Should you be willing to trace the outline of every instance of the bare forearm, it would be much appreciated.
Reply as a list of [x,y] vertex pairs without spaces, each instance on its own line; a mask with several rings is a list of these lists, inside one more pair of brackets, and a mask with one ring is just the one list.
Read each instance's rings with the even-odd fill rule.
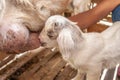
[[78,25],[82,28],[86,28],[97,22],[101,19],[105,17],[105,16],[109,14],[109,12],[111,12],[115,7],[119,5],[120,1],[120,0],[103,0],[102,2],[97,5],[97,6],[92,9],[82,13],[80,13],[76,15],[69,18],[71,20],[75,22],[78,22]]

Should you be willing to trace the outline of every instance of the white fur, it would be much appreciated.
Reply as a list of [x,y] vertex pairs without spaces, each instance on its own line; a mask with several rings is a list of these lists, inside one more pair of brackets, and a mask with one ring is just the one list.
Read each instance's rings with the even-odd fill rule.
[[[78,72],[77,76],[73,79],[71,80],[83,80],[84,73],[85,74],[87,74],[87,80],[99,80],[100,78],[101,73],[102,69],[106,68],[110,68],[115,67],[116,64],[119,63],[120,63],[120,22],[117,22],[115,23],[110,27],[101,33],[84,33],[79,29],[77,25],[73,24],[74,23],[65,18],[61,16],[57,15],[50,17],[47,21],[45,25],[45,30],[39,35],[42,35],[41,41],[48,43],[46,44],[52,46],[52,44],[51,43],[57,44],[58,48],[59,48],[63,58],[66,61],[74,68],[78,70]],[[56,39],[56,41],[49,38],[48,37],[46,34],[48,30],[53,29],[54,29],[52,24],[55,24],[53,23],[58,23],[57,27],[61,27],[57,29],[59,29],[59,31],[53,33],[58,33],[58,35]],[[48,39],[46,41],[45,35]],[[49,28],[47,28],[48,26],[49,24]],[[53,46],[54,48],[55,46],[55,45]],[[61,21],[62,19],[62,23]],[[49,40],[49,44],[48,42]]]
[[90,9],[91,0],[69,0],[69,6],[68,4],[66,12],[73,14],[71,15],[76,15],[76,14],[84,12]]
[[33,4],[30,2],[33,0],[14,0],[19,4],[25,4],[23,5],[28,6],[31,7],[29,6],[33,7]]
[[5,4],[6,6],[5,0],[0,0],[0,21],[2,19],[4,12],[3,8],[4,10],[5,8]]
[[74,12],[74,14],[82,13],[83,12],[89,10],[88,4],[89,5],[91,1],[92,0],[73,0]]

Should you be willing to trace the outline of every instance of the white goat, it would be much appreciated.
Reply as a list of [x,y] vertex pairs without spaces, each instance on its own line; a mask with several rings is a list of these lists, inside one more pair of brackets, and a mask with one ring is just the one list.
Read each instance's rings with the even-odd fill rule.
[[72,22],[64,17],[57,15],[56,15],[49,18],[48,19],[43,30],[40,35],[41,42],[45,44],[42,46],[44,46],[48,48],[57,46],[59,49],[62,55],[63,59],[69,63],[72,67],[78,70],[78,72],[77,76],[73,79],[71,80],[83,80],[85,73],[87,76],[87,80],[99,80],[100,78],[101,71],[105,68],[109,68],[113,67],[118,63],[120,63],[120,22],[118,22],[114,23],[112,27],[110,27],[101,33],[94,33],[96,32],[90,33],[83,33],[76,24]]
[[66,12],[68,13],[71,13],[73,15],[77,15],[75,14],[81,13],[90,9],[89,7],[91,2],[91,0],[69,0],[69,6],[68,4],[67,8]]
[[74,14],[82,13],[83,12],[89,10],[88,4],[89,5],[91,1],[92,0],[73,0],[74,12]]

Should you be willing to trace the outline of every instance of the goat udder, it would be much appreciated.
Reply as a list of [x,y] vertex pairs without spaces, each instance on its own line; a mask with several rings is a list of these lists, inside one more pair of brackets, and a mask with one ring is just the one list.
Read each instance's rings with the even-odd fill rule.
[[29,37],[29,32],[27,28],[19,25],[20,24],[14,24],[10,25],[8,26],[9,25],[4,25],[0,27],[0,51],[7,52],[13,52],[14,53],[15,52],[16,53],[20,51],[21,51],[21,50],[27,43],[27,41]]

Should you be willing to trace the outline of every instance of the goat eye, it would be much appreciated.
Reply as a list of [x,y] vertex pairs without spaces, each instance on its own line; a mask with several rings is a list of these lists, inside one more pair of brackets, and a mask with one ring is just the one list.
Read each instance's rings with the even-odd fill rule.
[[54,36],[50,35],[47,36],[52,39]]
[[40,7],[40,10],[44,10],[45,8],[44,4],[43,6]]
[[53,25],[55,30],[57,30],[59,25],[56,21]]
[[48,30],[47,35],[49,38],[53,38],[54,37],[53,32],[54,31],[49,31]]
[[55,21],[54,26],[58,26],[58,23],[56,22]]

